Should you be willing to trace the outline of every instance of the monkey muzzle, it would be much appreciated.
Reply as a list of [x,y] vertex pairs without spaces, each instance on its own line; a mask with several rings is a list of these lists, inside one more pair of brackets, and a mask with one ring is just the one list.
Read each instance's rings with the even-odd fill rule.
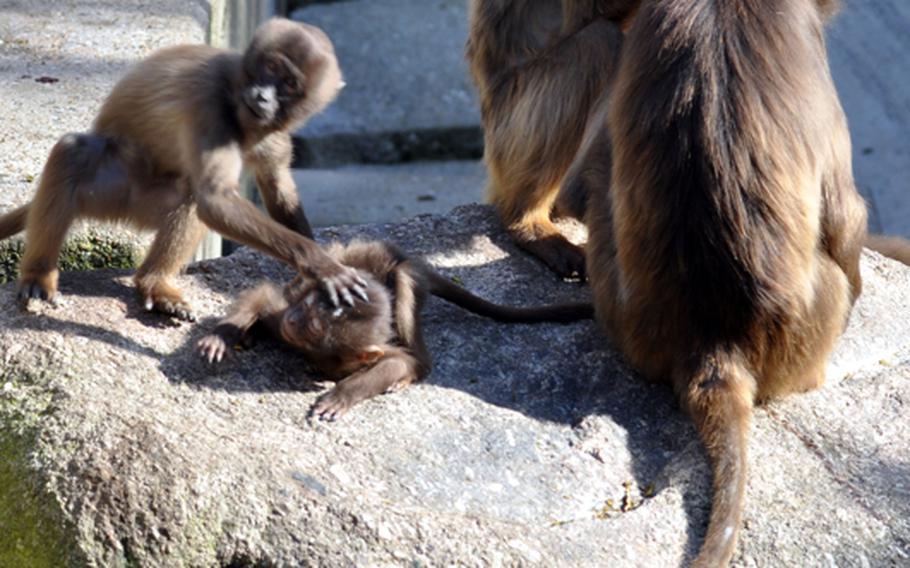
[[275,85],[255,85],[248,88],[244,93],[242,98],[245,105],[248,109],[255,117],[263,122],[271,122],[275,117],[279,107]]

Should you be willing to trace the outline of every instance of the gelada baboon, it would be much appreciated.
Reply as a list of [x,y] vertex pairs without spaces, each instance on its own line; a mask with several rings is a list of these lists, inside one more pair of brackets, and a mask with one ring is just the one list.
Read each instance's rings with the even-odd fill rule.
[[317,401],[312,413],[322,419],[335,420],[359,402],[394,388],[401,388],[426,376],[431,371],[431,359],[422,337],[420,313],[428,293],[442,298],[474,313],[504,322],[569,322],[594,317],[591,303],[569,303],[529,307],[502,306],[483,300],[440,275],[426,263],[409,257],[391,245],[377,241],[331,245],[329,254],[343,264],[356,268],[366,284],[368,302],[358,301],[350,308],[335,307],[318,295],[311,279],[300,276],[282,290],[269,282],[243,294],[211,334],[198,342],[199,353],[211,362],[220,361],[231,347],[243,341],[250,329],[258,322],[274,336],[302,351],[310,362],[338,384]]
[[[590,115],[613,73],[622,36],[616,23],[627,23],[639,0],[472,0],[470,7],[470,27],[466,50],[472,74],[479,91],[485,142],[484,158],[489,176],[488,195],[505,225],[519,245],[538,257],[560,276],[584,276],[584,251],[563,237],[550,219],[560,185],[577,152]],[[578,215],[572,208],[562,212]]]
[[822,23],[832,4],[810,0],[724,0],[654,0],[641,4],[626,35],[605,120],[592,126],[567,186],[582,185],[588,197],[588,270],[598,318],[626,357],[649,378],[670,383],[698,429],[712,464],[714,496],[706,538],[693,565],[702,567],[726,565],[733,554],[740,525],[746,479],[748,430],[754,404],[784,394],[814,389],[823,383],[826,360],[861,290],[859,256],[865,238],[866,210],[852,179],[849,131],[828,68]]
[[[185,319],[192,319],[191,308],[169,281],[197,247],[205,225],[230,238],[270,254],[318,280],[335,304],[339,294],[350,303],[352,291],[361,292],[354,272],[325,254],[315,243],[289,171],[291,148],[289,132],[332,101],[343,84],[331,41],[319,28],[276,18],[259,26],[245,53],[193,45],[179,46],[160,50],[137,65],[115,85],[101,109],[90,133],[64,135],[52,149],[32,202],[0,218],[0,239],[26,229],[26,250],[20,267],[19,297],[22,302],[32,298],[53,299],[57,291],[57,256],[70,225],[77,217],[126,221],[142,229],[155,230],[157,235],[134,280],[146,307]],[[272,220],[239,195],[241,166],[247,166],[254,175]]]

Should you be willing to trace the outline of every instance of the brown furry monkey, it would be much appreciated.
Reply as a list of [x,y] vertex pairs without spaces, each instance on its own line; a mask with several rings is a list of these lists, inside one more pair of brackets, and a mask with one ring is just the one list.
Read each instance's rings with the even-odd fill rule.
[[628,22],[639,0],[472,0],[470,7],[470,27],[466,50],[472,74],[479,91],[485,139],[485,161],[489,174],[488,197],[496,207],[500,217],[519,245],[538,257],[560,276],[584,276],[584,251],[567,240],[552,223],[551,214],[561,182],[576,155],[591,114],[612,75],[622,36],[615,22]]
[[849,132],[829,71],[823,36],[823,19],[829,15],[831,3],[811,0],[654,0],[642,3],[626,35],[611,100],[602,122],[594,123],[570,184],[586,185],[589,233],[587,266],[599,320],[629,361],[650,378],[670,383],[696,425],[712,463],[714,495],[707,534],[694,565],[700,567],[726,566],[734,552],[741,519],[746,479],[748,430],[754,404],[777,396],[816,388],[823,383],[826,361],[861,290],[859,256],[865,237],[866,209],[853,184]]
[[[331,102],[343,84],[332,44],[319,28],[282,19],[272,19],[261,25],[244,53],[203,46],[188,45],[162,49],[135,66],[113,89],[98,114],[91,133],[63,135],[51,151],[32,202],[0,218],[0,239],[26,229],[26,248],[20,269],[19,300],[53,299],[57,291],[57,256],[70,225],[77,217],[127,221],[140,228],[155,230],[157,235],[134,280],[146,307],[185,319],[192,319],[191,308],[169,281],[196,248],[206,226],[230,238],[267,253],[317,279],[335,304],[340,296],[351,303],[351,292],[362,292],[354,272],[326,255],[315,243],[289,171],[291,148],[289,131]],[[244,165],[254,174],[271,220],[239,194],[240,174]]]
[[358,402],[425,377],[431,371],[431,359],[423,340],[419,314],[428,294],[442,298],[474,313],[504,322],[569,322],[594,317],[591,303],[569,303],[529,307],[511,307],[494,304],[480,298],[443,277],[425,263],[408,257],[391,245],[376,241],[332,245],[327,252],[341,263],[355,268],[367,283],[368,302],[358,301],[350,308],[335,307],[317,294],[313,280],[300,277],[282,290],[269,282],[243,294],[212,333],[198,342],[199,353],[211,362],[221,360],[229,348],[241,342],[255,323],[260,322],[271,334],[303,352],[309,361],[330,378],[341,381],[319,399],[313,409],[314,415],[327,420],[337,419]]

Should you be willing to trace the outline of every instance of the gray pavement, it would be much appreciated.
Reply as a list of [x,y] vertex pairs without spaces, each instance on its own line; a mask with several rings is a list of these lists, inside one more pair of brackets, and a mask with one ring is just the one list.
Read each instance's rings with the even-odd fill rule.
[[[205,43],[208,31],[210,2],[206,0],[120,1],[77,1],[49,2],[34,0],[0,0],[0,114],[3,124],[0,134],[0,214],[29,201],[52,146],[64,133],[88,130],[107,93],[129,65],[162,47],[183,43]],[[68,269],[81,269],[135,264],[151,237],[117,225],[77,222],[74,233],[80,237],[69,239],[61,254],[60,265]],[[19,240],[0,242],[0,281],[14,277],[22,248]]]
[[29,200],[37,178],[53,144],[65,132],[88,130],[108,91],[129,65],[159,48],[180,43],[204,43],[207,31],[206,2],[171,0],[148,2],[137,0],[98,2],[74,1],[60,2],[0,0],[0,113],[4,125],[0,132],[0,212]]
[[[300,131],[299,164],[320,169],[315,173],[297,173],[304,180],[302,193],[316,224],[381,222],[480,199],[484,179],[467,174],[481,151],[479,112],[462,51],[467,29],[466,1],[352,0],[314,3],[293,12],[294,17],[320,25],[332,36],[348,83],[337,102]],[[206,38],[208,2],[169,0],[151,3],[136,0],[47,2],[0,0],[0,113],[5,127],[0,132],[0,212],[28,200],[50,147],[61,133],[87,129],[106,92],[129,64],[160,47],[185,42],[202,42]],[[856,180],[870,204],[870,229],[910,236],[910,136],[910,3],[905,0],[851,0],[829,29],[829,47],[833,72],[852,129]],[[455,176],[447,190],[437,189],[436,201],[426,201],[423,184],[442,188],[442,182],[425,181],[427,176]],[[453,164],[425,166],[411,160],[445,160],[472,158],[462,169]],[[388,168],[342,168],[336,176],[328,174],[333,168],[356,163],[396,165]]]
[[433,213],[442,214],[461,204],[482,201],[486,175],[483,165],[475,161],[453,161],[449,162],[420,162],[396,165],[352,165],[330,170],[322,169],[295,170],[294,176],[308,216],[314,226],[330,226],[354,223],[382,223],[397,222],[417,214]]
[[854,149],[854,167],[857,184],[870,205],[870,230],[910,237],[910,0],[847,0],[844,10],[833,23],[828,33],[830,59],[833,73],[849,122]]

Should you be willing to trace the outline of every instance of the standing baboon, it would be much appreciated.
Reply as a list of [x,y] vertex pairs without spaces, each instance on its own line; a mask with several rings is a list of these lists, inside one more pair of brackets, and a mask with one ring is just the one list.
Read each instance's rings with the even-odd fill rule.
[[566,187],[580,186],[588,197],[588,271],[599,319],[628,360],[648,377],[671,384],[698,429],[714,468],[714,497],[707,535],[694,566],[725,566],[733,554],[740,523],[746,479],[748,429],[754,403],[818,387],[823,381],[827,357],[844,327],[861,286],[859,256],[865,236],[866,210],[853,184],[849,132],[829,71],[822,30],[831,5],[810,0],[652,0],[641,5],[625,38],[609,108],[599,111],[605,121],[591,124],[584,150]]

